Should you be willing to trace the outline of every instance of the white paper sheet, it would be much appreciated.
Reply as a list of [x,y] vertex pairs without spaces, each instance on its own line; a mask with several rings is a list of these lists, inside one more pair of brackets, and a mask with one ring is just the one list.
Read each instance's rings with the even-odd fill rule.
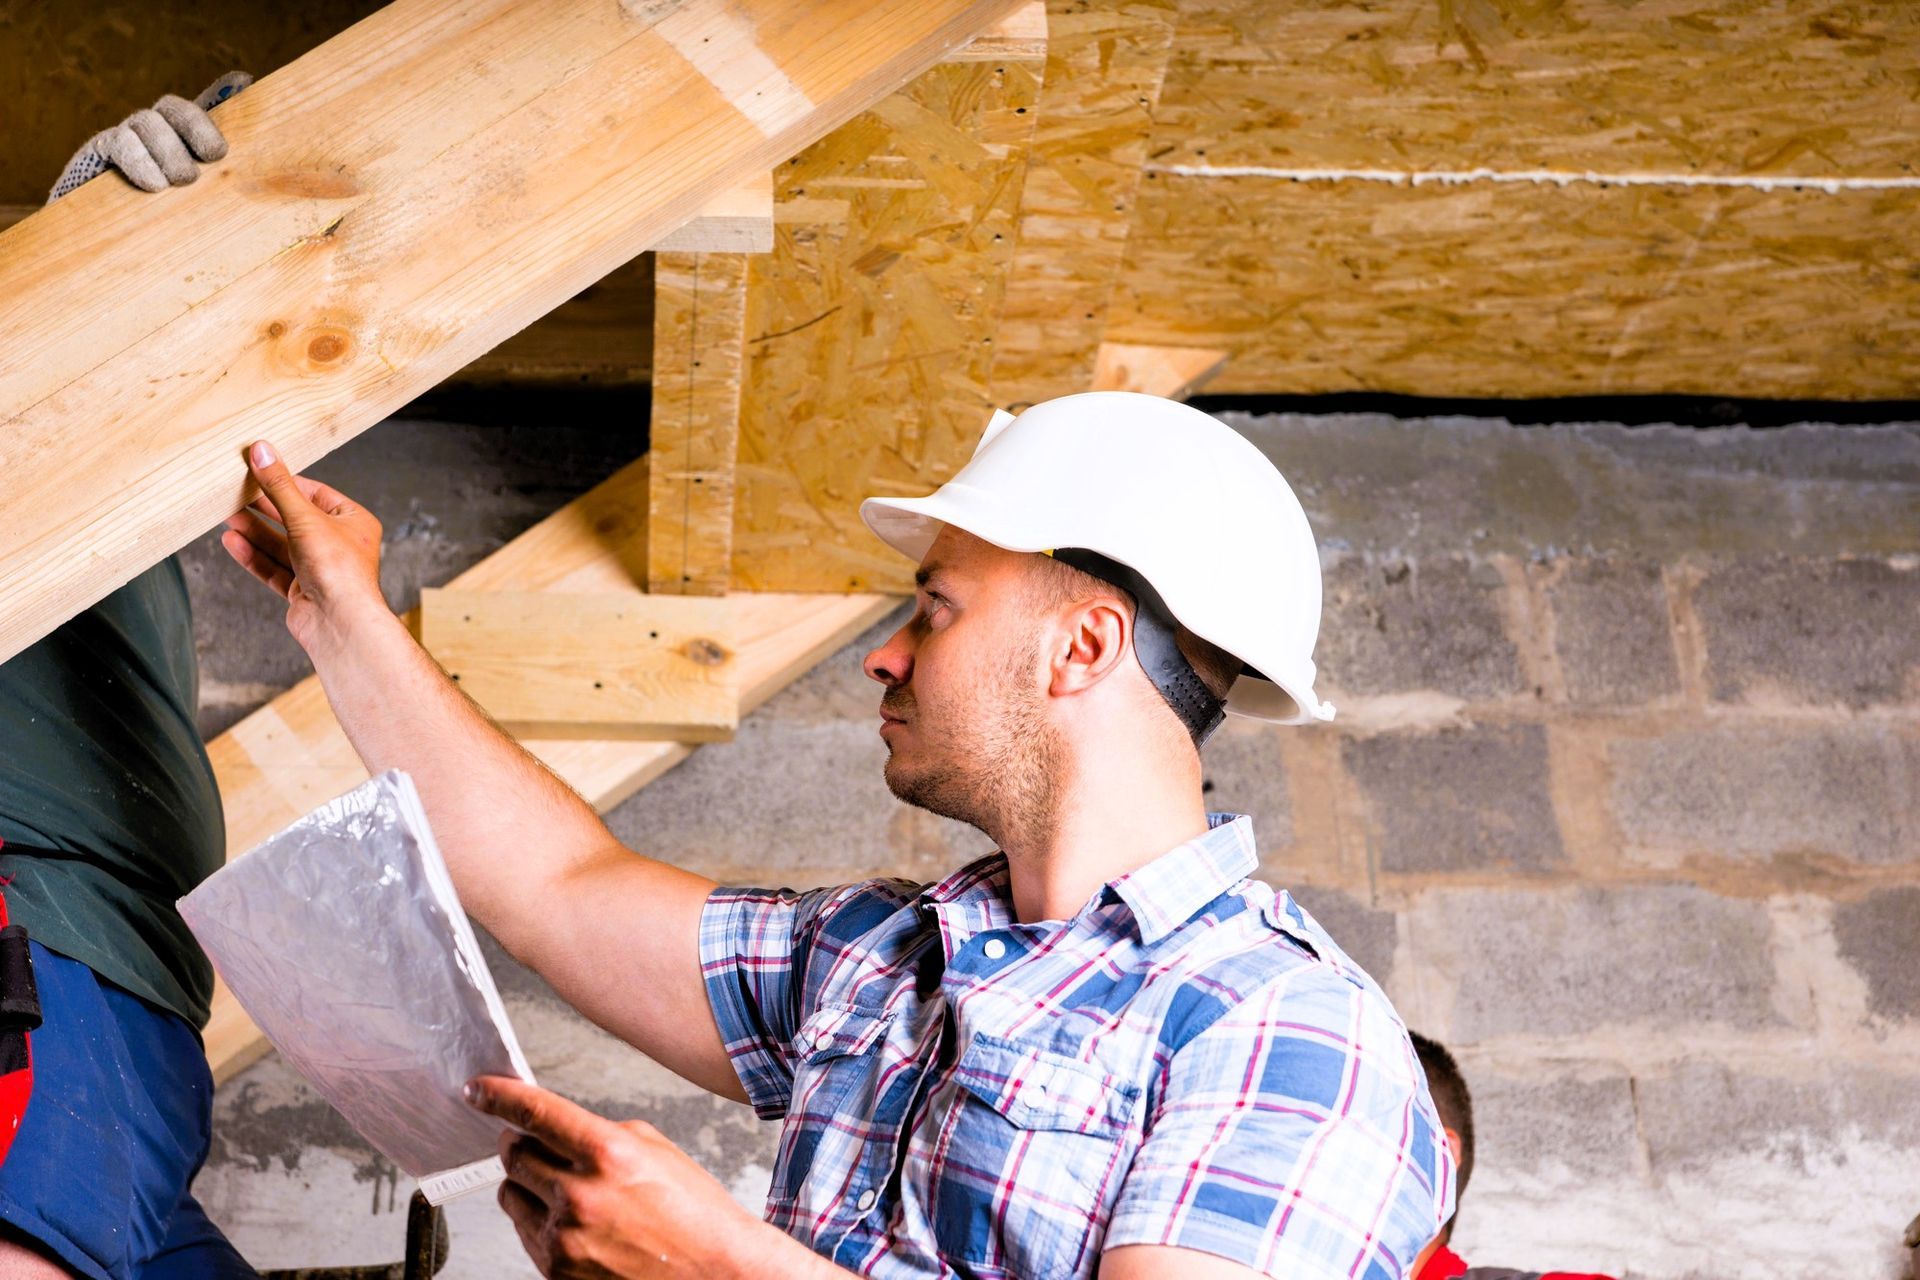
[[240,1003],[285,1059],[373,1145],[420,1184],[433,1203],[496,1184],[504,1177],[495,1151],[502,1124],[465,1104],[461,1088],[474,1075],[497,1074],[533,1080],[409,777],[391,770],[327,804],[232,862],[179,901],[179,910]]

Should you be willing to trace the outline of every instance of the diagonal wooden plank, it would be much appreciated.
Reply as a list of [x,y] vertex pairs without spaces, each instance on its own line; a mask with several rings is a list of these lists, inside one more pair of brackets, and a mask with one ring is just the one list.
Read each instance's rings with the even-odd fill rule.
[[720,192],[783,161],[1013,7],[1004,0],[716,0],[617,5],[598,0],[399,0],[218,108],[234,153],[195,184],[157,201],[99,182],[0,233],[0,661],[179,547],[250,498],[238,452],[255,436],[275,438],[294,467],[304,466],[646,248]]

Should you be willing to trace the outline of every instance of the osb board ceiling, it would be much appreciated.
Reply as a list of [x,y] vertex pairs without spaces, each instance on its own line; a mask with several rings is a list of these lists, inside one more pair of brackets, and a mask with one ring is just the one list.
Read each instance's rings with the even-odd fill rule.
[[1920,191],[1823,192],[1536,186],[1400,187],[1251,178],[1193,179],[1161,174],[1146,182],[1115,330],[1134,342],[1223,347],[1234,354],[1208,392],[1372,389],[1433,396],[1546,396],[1657,391],[1756,396],[1909,397],[1917,392],[1912,354],[1920,345]]
[[[1792,397],[1899,398],[1920,393],[1910,359],[1920,296],[1914,212],[1920,189],[1920,7],[1909,3],[1830,4],[1824,0],[1516,3],[1509,0],[1264,3],[1183,4],[1107,338],[1125,343],[1226,346],[1233,356],[1210,392],[1388,390],[1431,395],[1521,396],[1686,392]],[[1789,178],[1834,183],[1836,188],[1780,186]],[[1602,176],[1559,185],[1548,176]],[[1383,181],[1420,173],[1424,185]]]
[[1518,169],[1886,176],[1913,172],[1920,155],[1920,6],[1906,0],[1835,4],[1833,0],[1469,0],[1316,0],[1199,2],[1187,0],[1156,116],[1155,164],[1421,169]]
[[899,589],[912,568],[870,536],[858,520],[857,504],[868,493],[924,493],[965,460],[988,416],[992,342],[1000,312],[1043,62],[1038,56],[942,64],[776,170],[775,252],[751,260],[747,301],[748,363],[742,401],[736,485],[734,586],[751,590],[779,581],[788,590]]

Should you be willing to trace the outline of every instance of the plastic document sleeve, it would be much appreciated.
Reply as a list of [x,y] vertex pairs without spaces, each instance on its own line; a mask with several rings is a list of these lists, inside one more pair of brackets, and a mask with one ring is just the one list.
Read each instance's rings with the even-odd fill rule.
[[432,1203],[497,1184],[504,1176],[496,1151],[502,1123],[473,1110],[461,1097],[466,1080],[484,1073],[533,1079],[409,777],[391,770],[317,809],[209,878],[177,905],[237,1000],[282,1056],[376,1148],[419,1183]]

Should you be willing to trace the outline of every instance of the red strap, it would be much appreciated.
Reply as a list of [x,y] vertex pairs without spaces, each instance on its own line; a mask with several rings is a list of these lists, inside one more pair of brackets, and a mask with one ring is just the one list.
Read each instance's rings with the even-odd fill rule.
[[1468,1264],[1459,1256],[1443,1245],[1436,1248],[1414,1280],[1454,1280],[1468,1270]]

